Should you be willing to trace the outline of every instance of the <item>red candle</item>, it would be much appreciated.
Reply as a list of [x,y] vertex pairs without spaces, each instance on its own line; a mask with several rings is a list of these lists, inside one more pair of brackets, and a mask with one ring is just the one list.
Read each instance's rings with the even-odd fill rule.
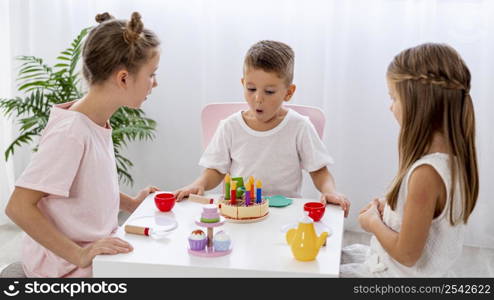
[[230,203],[232,204],[236,204],[236,182],[234,181],[233,180],[231,184],[230,197]]

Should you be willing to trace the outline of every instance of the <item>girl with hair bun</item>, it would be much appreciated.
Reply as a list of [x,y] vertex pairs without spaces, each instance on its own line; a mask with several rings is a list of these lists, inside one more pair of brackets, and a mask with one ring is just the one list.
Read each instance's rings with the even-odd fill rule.
[[27,233],[22,250],[22,267],[27,277],[92,277],[92,260],[96,255],[126,253],[132,251],[132,246],[124,240],[112,236],[118,226],[117,220],[119,209],[133,212],[147,195],[156,191],[157,187],[148,187],[142,190],[133,198],[119,191],[118,179],[109,120],[114,112],[121,107],[139,108],[157,84],[155,75],[160,59],[159,40],[155,34],[144,27],[139,13],[134,12],[129,21],[115,19],[107,13],[97,14],[96,19],[99,24],[90,31],[83,46],[82,57],[83,74],[89,85],[88,93],[79,100],[54,106],[51,111],[49,120],[40,139],[39,148],[17,182],[6,209],[6,214]]

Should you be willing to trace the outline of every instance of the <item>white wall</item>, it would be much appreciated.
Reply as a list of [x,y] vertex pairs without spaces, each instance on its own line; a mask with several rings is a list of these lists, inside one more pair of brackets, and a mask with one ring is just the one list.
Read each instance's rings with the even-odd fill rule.
[[[489,197],[494,191],[492,180],[494,173],[494,139],[489,130],[494,124],[492,117],[494,106],[491,98],[494,93],[494,22],[490,16],[494,15],[493,1],[376,0],[372,1],[225,1],[174,0],[162,1],[107,1],[20,0],[11,2],[13,18],[12,33],[15,38],[11,46],[12,53],[41,56],[51,63],[58,52],[64,49],[81,28],[95,24],[93,18],[98,13],[107,11],[120,18],[128,18],[135,9],[142,14],[145,26],[155,31],[163,41],[162,57],[158,74],[159,85],[143,107],[148,116],[158,121],[157,140],[132,144],[127,152],[136,166],[132,171],[136,182],[133,188],[123,186],[122,190],[132,194],[145,185],[152,183],[170,191],[190,182],[201,172],[197,164],[202,151],[200,136],[200,109],[208,102],[243,100],[240,81],[243,56],[251,44],[263,39],[273,39],[286,42],[294,48],[296,55],[295,81],[298,87],[293,103],[319,106],[326,112],[327,118],[325,141],[336,161],[332,169],[340,190],[348,195],[352,202],[352,212],[346,223],[347,229],[358,230],[357,216],[359,209],[373,197],[383,194],[394,175],[397,165],[396,141],[399,129],[388,109],[389,103],[383,72],[394,55],[405,48],[429,41],[449,43],[461,53],[473,73],[472,92],[477,115],[478,148],[481,182],[481,191],[478,206],[472,218],[468,240],[470,244],[494,247],[494,222],[487,214],[494,209]],[[24,169],[29,158],[27,149],[15,155],[16,176]],[[303,189],[308,196],[317,196],[310,183]]]

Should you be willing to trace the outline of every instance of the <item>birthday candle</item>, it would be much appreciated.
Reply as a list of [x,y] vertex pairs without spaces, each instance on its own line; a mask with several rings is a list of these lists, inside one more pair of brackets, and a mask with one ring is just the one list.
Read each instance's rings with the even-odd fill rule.
[[257,189],[256,190],[256,203],[261,203],[262,201],[262,184],[261,180],[257,180],[256,185]]
[[230,199],[231,197],[230,202],[232,204],[236,204],[236,183],[237,182],[233,181],[231,183]]
[[224,194],[225,200],[229,200],[230,198],[230,186],[231,178],[229,174],[227,173],[225,177],[225,189]]
[[246,206],[249,206],[251,201],[251,191],[250,184],[247,184],[245,195],[245,202]]
[[250,176],[248,180],[248,184],[250,188],[250,196],[253,201],[255,199],[254,190],[254,180],[253,176]]

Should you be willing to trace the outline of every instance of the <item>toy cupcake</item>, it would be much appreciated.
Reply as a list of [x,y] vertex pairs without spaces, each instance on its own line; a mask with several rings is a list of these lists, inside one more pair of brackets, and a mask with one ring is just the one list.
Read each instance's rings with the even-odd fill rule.
[[195,251],[199,251],[204,250],[205,247],[207,243],[207,238],[205,234],[202,230],[198,229],[199,230],[194,230],[189,237],[189,241],[190,249]]
[[230,247],[231,241],[229,236],[223,231],[219,231],[214,237],[213,242],[214,250],[217,251],[228,251]]

